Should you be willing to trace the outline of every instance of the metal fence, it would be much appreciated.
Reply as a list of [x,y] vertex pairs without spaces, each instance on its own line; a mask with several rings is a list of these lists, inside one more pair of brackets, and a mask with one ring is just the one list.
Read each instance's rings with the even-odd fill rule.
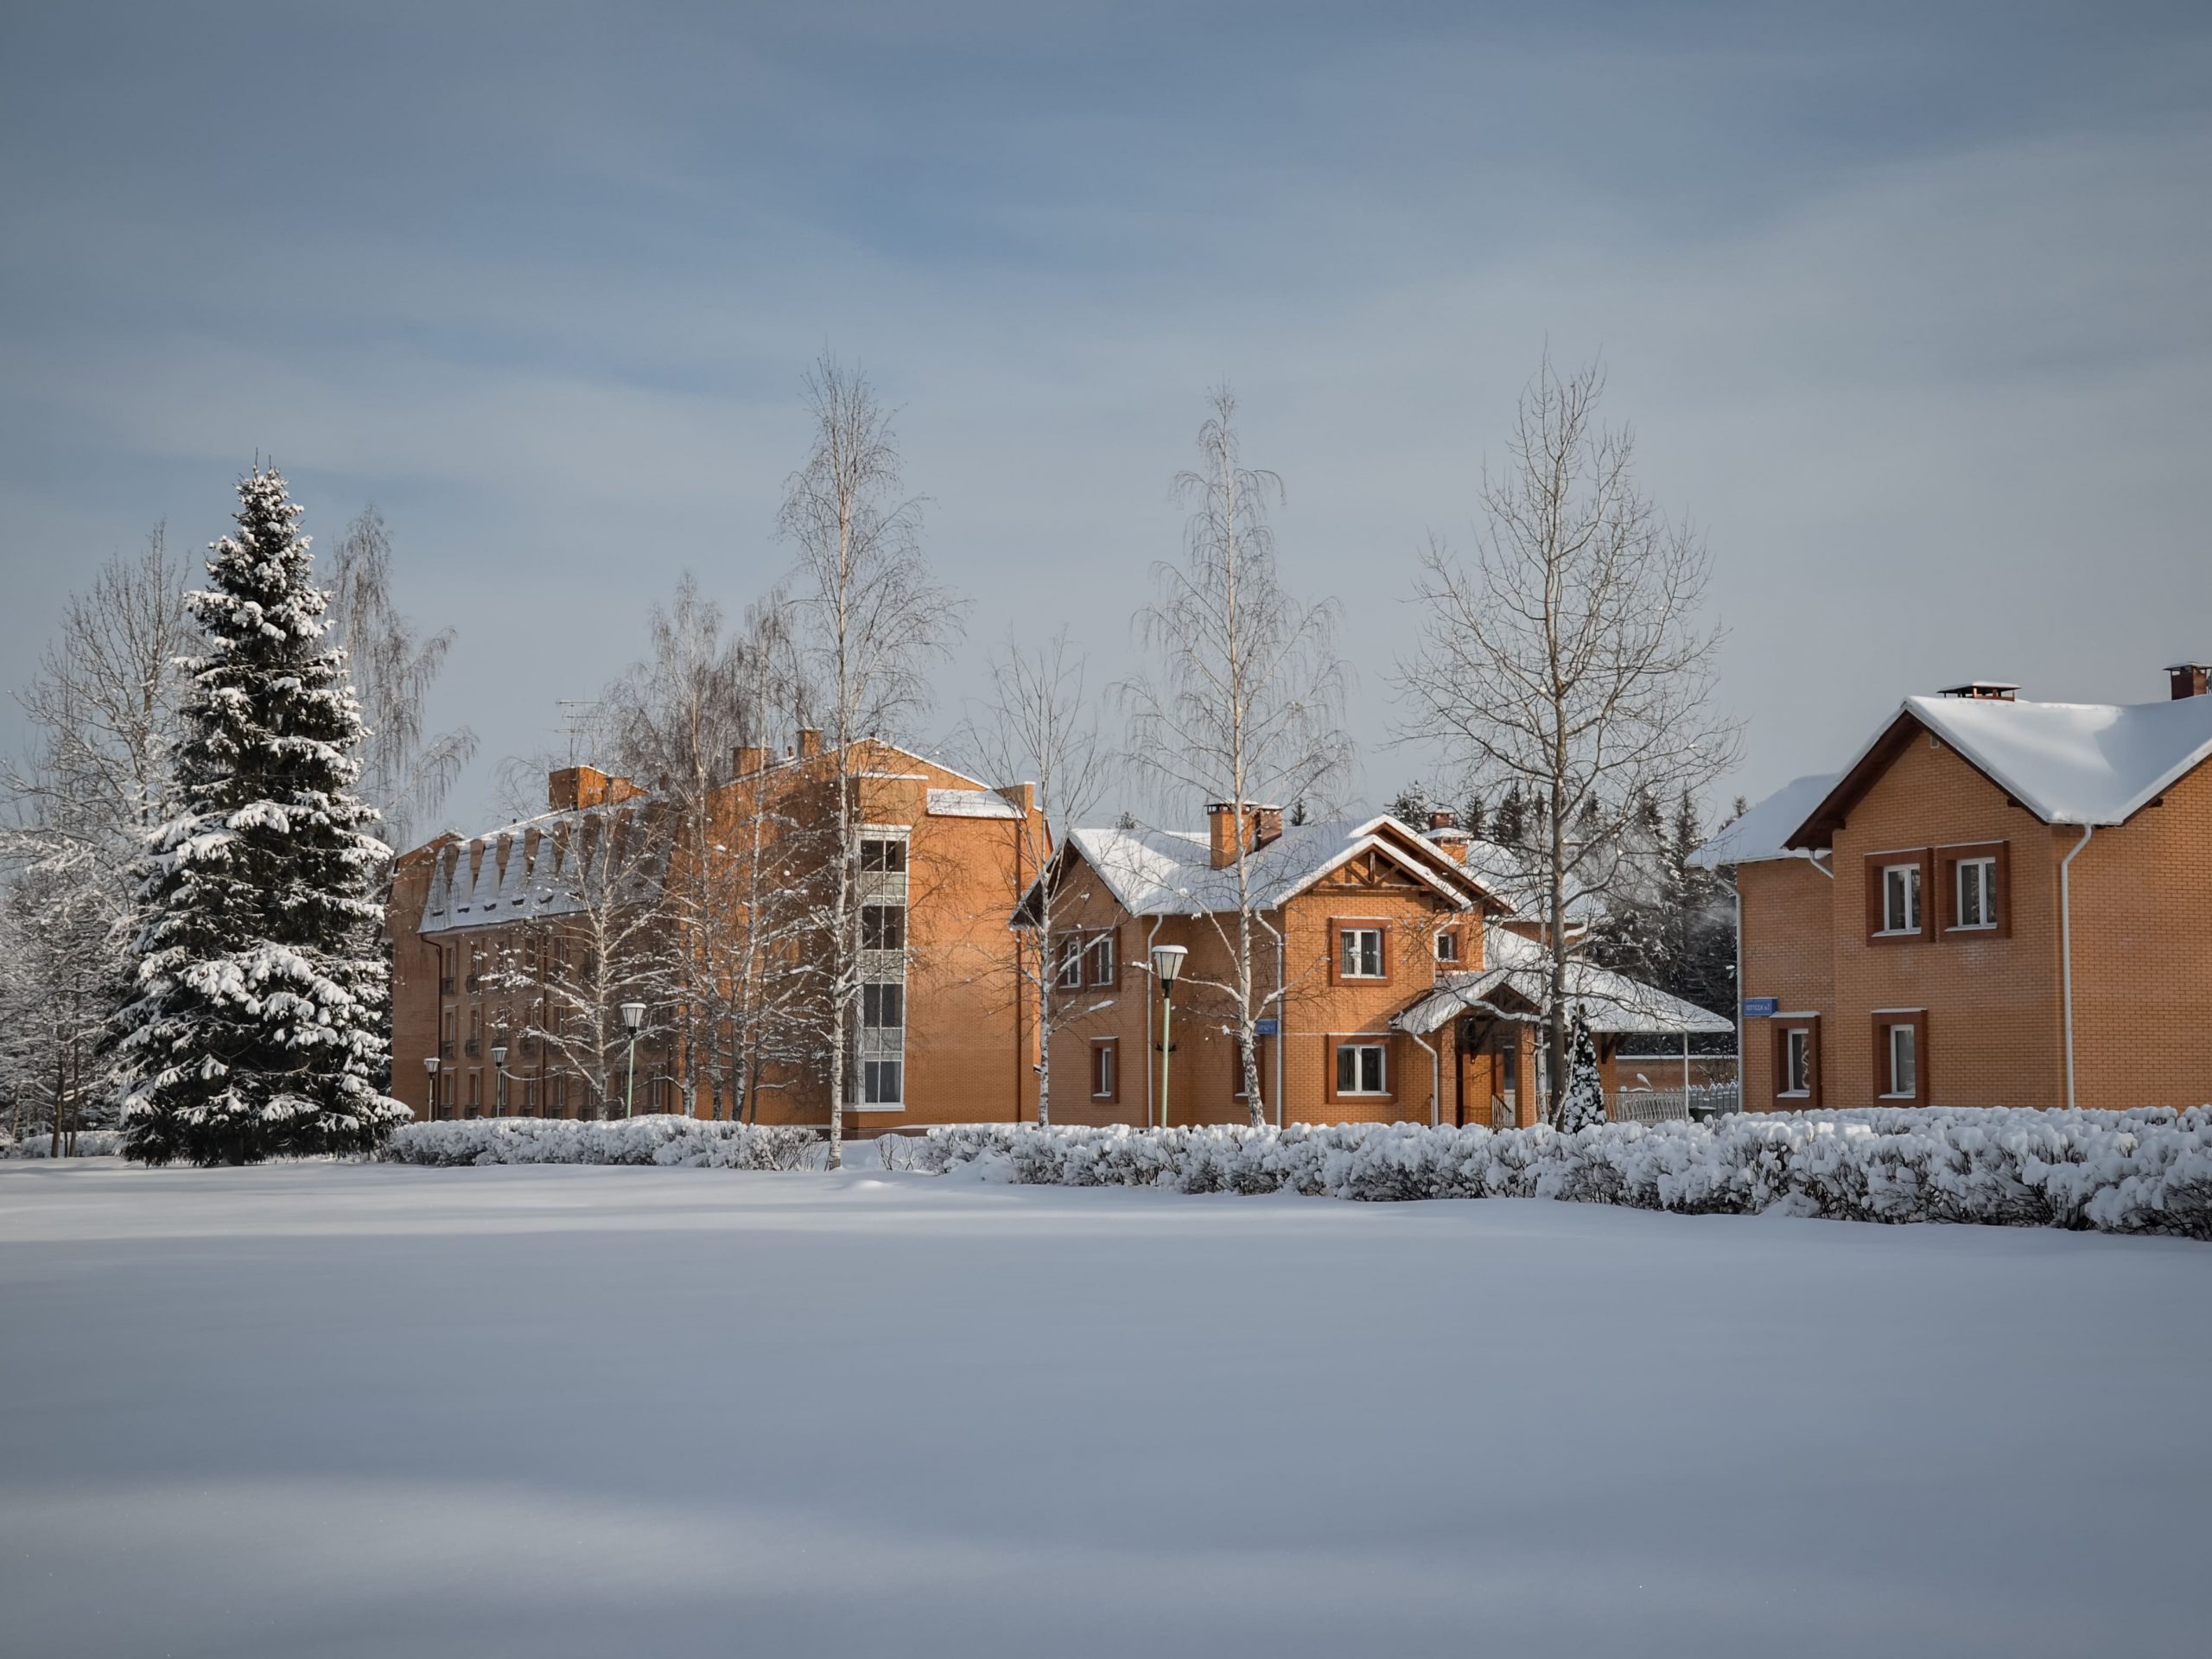
[[1662,1089],[1624,1089],[1616,1092],[1608,1114],[1614,1122],[1642,1122],[1689,1120],[1741,1111],[1741,1092],[1739,1084],[1716,1084]]

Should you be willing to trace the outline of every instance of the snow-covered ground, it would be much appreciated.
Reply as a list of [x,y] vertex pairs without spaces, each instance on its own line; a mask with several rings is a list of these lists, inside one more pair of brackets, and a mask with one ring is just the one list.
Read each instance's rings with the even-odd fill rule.
[[1644,1213],[1532,1200],[1388,1204],[995,1185],[905,1173],[761,1174],[690,1169],[292,1165],[234,1172],[146,1171],[104,1161],[0,1166],[0,1649],[28,1656],[860,1655],[2201,1654],[2212,1618],[2202,1530],[2212,1481],[2212,1247],[2175,1239]]

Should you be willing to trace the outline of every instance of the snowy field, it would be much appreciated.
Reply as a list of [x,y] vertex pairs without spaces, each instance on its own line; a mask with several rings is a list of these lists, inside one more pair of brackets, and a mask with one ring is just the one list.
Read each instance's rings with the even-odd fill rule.
[[779,1175],[683,1169],[285,1165],[236,1172],[146,1171],[102,1161],[0,1165],[0,1650],[31,1656],[404,1655],[2201,1655],[2212,1619],[2202,1533],[2212,1489],[2212,1245],[2056,1232],[1662,1215],[1523,1199],[1389,1205],[1004,1186],[909,1174]]

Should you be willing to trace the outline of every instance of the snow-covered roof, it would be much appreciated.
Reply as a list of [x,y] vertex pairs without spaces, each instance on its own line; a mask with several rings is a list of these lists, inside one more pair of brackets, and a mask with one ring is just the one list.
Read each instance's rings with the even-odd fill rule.
[[1840,774],[1822,773],[1797,778],[1764,798],[1718,831],[1690,855],[1691,865],[1706,869],[1805,855],[1787,847],[1787,840],[1836,784]]
[[2109,825],[2124,822],[2212,755],[2212,696],[2183,697],[2161,702],[2128,705],[2041,702],[1999,697],[1907,697],[1896,716],[1869,741],[1786,841],[1796,848],[1825,846],[1834,826],[1886,763],[1901,725],[1909,731],[1915,723],[1942,740],[2039,819],[2053,824]]
[[[1485,931],[1485,968],[1480,971],[1439,974],[1437,988],[1404,1010],[1391,1022],[1402,1030],[1426,1036],[1471,1011],[1495,1014],[1509,1018],[1532,1018],[1544,1005],[1549,988],[1549,956],[1543,944],[1493,925]],[[1733,1028],[1726,1018],[1649,985],[1576,957],[1567,963],[1567,996],[1583,1008],[1591,1031],[1600,1035],[1724,1034]]]
[[[1215,870],[1211,864],[1211,841],[1207,833],[1148,829],[1077,829],[1069,832],[1068,842],[1107,884],[1118,902],[1135,915],[1204,915],[1236,908],[1236,875],[1234,866]],[[1247,860],[1248,870],[1262,907],[1273,908],[1370,848],[1382,850],[1453,904],[1465,906],[1488,892],[1478,873],[1461,870],[1449,855],[1425,846],[1417,832],[1385,816],[1362,821],[1339,820],[1288,826]],[[1424,860],[1406,842],[1424,847],[1429,856]]]
[[926,811],[930,816],[1018,820],[1024,817],[1020,808],[1004,797],[988,789],[954,789],[931,788],[927,791]]
[[574,913],[584,909],[584,894],[594,883],[630,881],[650,884],[658,881],[666,856],[664,838],[653,836],[632,869],[609,868],[632,844],[620,828],[655,805],[652,798],[640,796],[619,804],[543,814],[439,849],[426,894],[418,931],[426,935]]

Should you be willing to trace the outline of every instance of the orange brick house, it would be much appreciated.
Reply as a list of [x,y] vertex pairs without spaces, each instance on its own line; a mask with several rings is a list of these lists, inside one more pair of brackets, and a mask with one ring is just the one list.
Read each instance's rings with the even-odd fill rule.
[[[865,740],[843,760],[810,729],[779,760],[760,747],[739,750],[732,779],[715,791],[707,813],[714,881],[730,886],[745,825],[772,824],[772,848],[758,866],[784,899],[820,899],[830,878],[836,776],[848,764],[861,804],[856,869],[861,995],[851,1020],[847,1126],[854,1133],[940,1122],[1016,1119],[1034,1094],[1034,1031],[1020,992],[1015,955],[1027,946],[1005,919],[1036,874],[1033,849],[1046,843],[1028,785],[997,789],[889,743]],[[587,766],[552,772],[547,813],[467,839],[445,835],[398,860],[386,922],[393,942],[393,1092],[421,1116],[621,1115],[632,1080],[590,1077],[560,1040],[551,986],[615,946],[589,895],[633,842],[640,850],[618,874],[636,891],[623,938],[640,949],[664,944],[678,926],[666,897],[686,861],[658,821],[654,791]],[[635,1056],[634,1109],[733,1116],[735,1106],[685,1046],[687,1022],[662,988],[634,993],[649,1005]],[[753,1112],[760,1122],[827,1123],[827,1059],[785,1043],[764,1067]],[[778,939],[767,972],[800,988],[785,1005],[794,1029],[823,1028],[817,986],[827,940],[804,921]]]
[[[1237,912],[1233,874],[1241,835],[1261,912],[1255,975],[1265,1015],[1259,1027],[1262,1111],[1269,1122],[1534,1123],[1541,1110],[1533,1023],[1541,995],[1534,943],[1503,926],[1511,908],[1486,882],[1463,834],[1438,824],[1426,836],[1391,817],[1284,826],[1278,809],[1214,804],[1204,833],[1131,828],[1072,830],[1043,878],[1055,884],[1055,925],[1065,944],[1052,1063],[1055,1123],[1161,1122],[1179,1124],[1249,1122],[1230,982]],[[1578,961],[1573,977],[1608,1052],[1620,1032],[1727,1029],[1727,1021]],[[1147,965],[1154,945],[1181,945],[1188,951],[1175,991],[1164,1074],[1160,1057],[1161,1003]]]
[[2021,701],[2012,686],[1983,681],[1908,700],[1840,773],[1798,779],[1716,836],[1700,861],[1737,868],[1746,1109],[1788,1109],[1914,1104],[2126,1107],[2212,1102],[2212,673],[2193,664],[2171,670],[2171,699],[2134,706]]

